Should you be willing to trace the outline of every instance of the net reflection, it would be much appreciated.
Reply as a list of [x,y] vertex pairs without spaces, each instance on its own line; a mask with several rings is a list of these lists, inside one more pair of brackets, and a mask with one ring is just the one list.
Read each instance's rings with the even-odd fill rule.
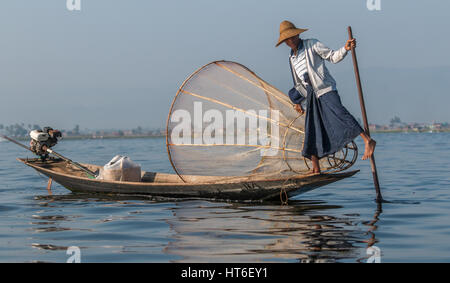
[[[369,217],[358,214],[345,214],[348,210],[344,207],[328,204],[322,201],[289,200],[289,205],[282,206],[273,203],[255,204],[214,202],[203,200],[152,200],[143,196],[109,196],[70,194],[66,195],[40,196],[36,197],[39,211],[32,216],[31,229],[34,233],[34,248],[53,250],[54,247],[65,246],[66,242],[53,239],[54,235],[71,231],[84,238],[80,245],[89,246],[91,250],[108,248],[107,259],[110,260],[111,255],[124,253],[132,261],[136,261],[136,255],[144,254],[144,261],[150,261],[152,255],[166,255],[167,261],[174,262],[353,262],[368,262],[367,249],[378,243],[375,233],[379,224],[379,217],[382,212],[380,204],[377,208],[374,215]],[[107,233],[105,238],[97,239],[97,233]],[[107,241],[119,239],[119,246]],[[84,212],[80,214],[79,206],[84,207]],[[108,249],[118,249],[111,254]],[[60,213],[63,206],[65,213]]]
[[312,262],[338,262],[346,259],[357,258],[361,252],[361,246],[356,244],[364,242],[364,232],[357,227],[357,220],[350,217],[342,217],[329,216],[325,212],[341,207],[327,205],[323,202],[305,201],[291,201],[288,206],[258,205],[212,203],[199,201],[195,202],[180,202],[172,209],[174,217],[168,221],[174,235],[164,252],[182,257],[175,262]]

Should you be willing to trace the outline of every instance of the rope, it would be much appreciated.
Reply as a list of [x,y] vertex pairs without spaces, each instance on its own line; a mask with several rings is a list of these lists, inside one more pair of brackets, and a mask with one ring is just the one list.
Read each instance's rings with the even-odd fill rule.
[[[288,201],[289,197],[288,196],[285,188],[284,187],[285,184],[293,178],[294,177],[289,177],[284,181],[280,190],[280,199],[281,205],[288,205]],[[284,195],[284,200],[283,198]]]
[[[281,188],[280,193],[280,197],[281,205],[288,205],[288,196],[286,191],[285,188]],[[283,194],[284,192],[285,200],[283,200],[283,199]]]

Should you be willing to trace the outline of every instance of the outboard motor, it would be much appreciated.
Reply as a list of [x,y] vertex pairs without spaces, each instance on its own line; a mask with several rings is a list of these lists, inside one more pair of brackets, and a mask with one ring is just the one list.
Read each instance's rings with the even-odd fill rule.
[[62,138],[62,134],[59,130],[55,130],[50,127],[45,127],[41,130],[34,130],[30,132],[31,141],[30,142],[30,147],[31,151],[40,156],[43,161],[49,156],[47,150],[56,145],[58,141]]

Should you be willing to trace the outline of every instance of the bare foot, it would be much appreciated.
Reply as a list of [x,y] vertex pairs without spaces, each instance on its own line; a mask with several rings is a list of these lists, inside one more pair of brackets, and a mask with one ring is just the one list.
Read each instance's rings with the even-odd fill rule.
[[320,168],[318,169],[309,169],[308,174],[320,174],[321,172]]
[[376,141],[372,139],[369,142],[365,143],[365,150],[364,154],[362,158],[362,160],[366,160],[371,157],[375,149],[376,145]]

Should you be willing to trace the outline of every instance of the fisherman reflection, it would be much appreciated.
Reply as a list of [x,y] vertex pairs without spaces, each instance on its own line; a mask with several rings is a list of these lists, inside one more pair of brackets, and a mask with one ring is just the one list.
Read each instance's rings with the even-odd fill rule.
[[363,235],[358,235],[359,231],[349,218],[334,217],[325,214],[328,210],[340,207],[309,201],[293,201],[287,206],[231,204],[190,201],[188,202],[179,202],[173,210],[174,217],[168,221],[171,229],[174,233],[172,240],[164,250],[169,254],[181,256],[178,262],[261,262],[293,261],[308,262],[335,262],[350,258],[357,258],[359,249],[353,243],[363,241]]

